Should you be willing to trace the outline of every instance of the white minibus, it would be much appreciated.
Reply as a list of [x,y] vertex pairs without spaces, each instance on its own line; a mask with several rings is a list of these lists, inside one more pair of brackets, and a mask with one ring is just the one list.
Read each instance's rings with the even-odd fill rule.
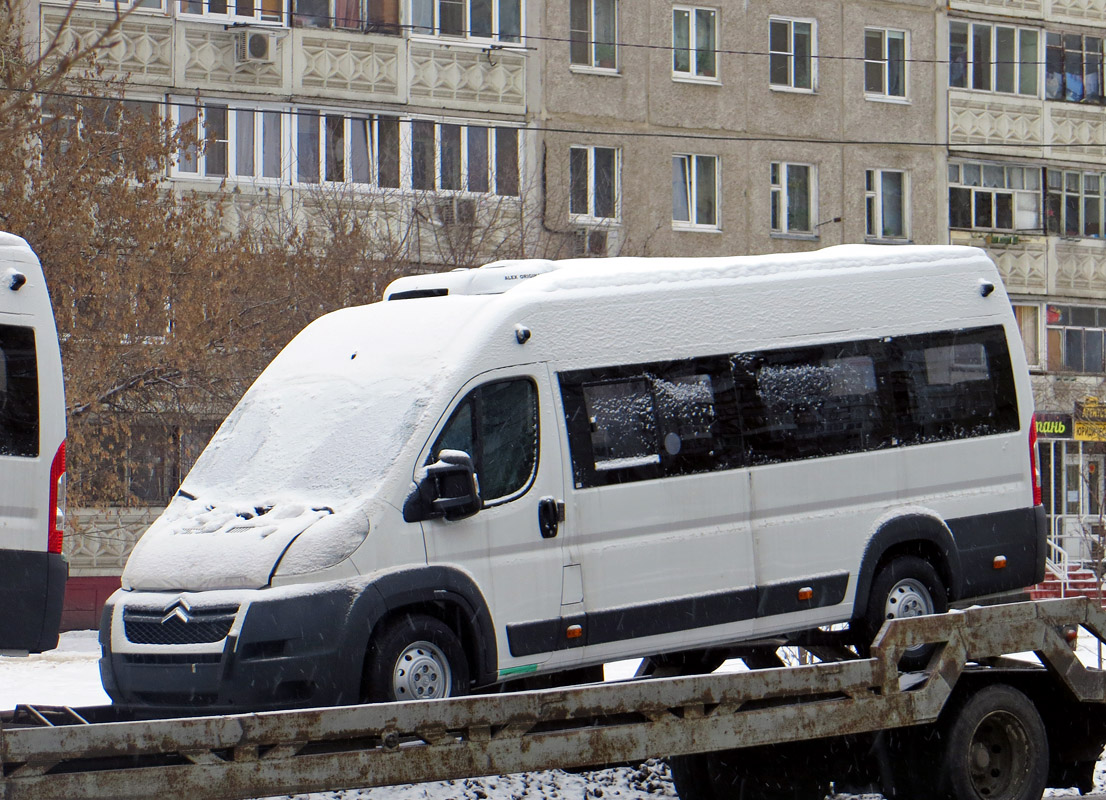
[[499,262],[479,269],[400,279],[376,304],[334,312],[312,323],[276,357],[221,426],[163,515],[143,534],[101,619],[101,677],[115,703],[156,712],[272,708],[457,695],[523,677],[558,681],[616,659],[644,657],[704,667],[739,642],[848,622],[861,649],[886,618],[945,611],[952,602],[1024,587],[1042,579],[1046,543],[1034,442],[1033,406],[1023,345],[996,268],[982,251],[973,248],[842,246],[813,253],[751,257]]
[[0,232],[0,652],[38,652],[56,647],[68,568],[62,553],[63,532],[66,423],[61,359],[51,303],[39,261],[23,238]]

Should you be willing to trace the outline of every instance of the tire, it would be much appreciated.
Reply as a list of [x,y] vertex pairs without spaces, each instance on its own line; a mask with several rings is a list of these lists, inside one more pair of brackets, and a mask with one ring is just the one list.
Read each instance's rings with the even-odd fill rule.
[[821,800],[830,790],[830,779],[825,754],[819,743],[801,742],[739,749],[711,754],[708,759],[710,777],[715,798],[730,800]]
[[712,673],[724,663],[724,657],[712,651],[706,650],[694,650],[667,654],[654,655],[645,658],[638,670],[637,676],[671,677],[676,676],[686,676]]
[[941,722],[943,746],[939,764],[937,797],[946,800],[1040,800],[1047,783],[1049,752],[1045,727],[1033,703],[1021,692],[1007,685],[998,684],[984,688],[947,710],[949,717]]
[[469,668],[461,642],[451,629],[438,619],[423,614],[405,614],[388,624],[370,640],[364,671],[362,694],[366,702],[385,702],[463,696],[469,691]]
[[714,786],[710,775],[708,759],[710,754],[695,754],[690,755],[671,757],[667,760],[675,788],[680,800],[722,800],[714,791]]
[[[873,640],[885,620],[933,614],[945,613],[948,609],[947,591],[936,569],[925,559],[915,556],[901,556],[892,560],[880,570],[872,584],[865,613],[860,625],[860,638],[857,642],[861,655],[867,655]],[[905,671],[921,669],[925,667],[934,649],[934,645],[919,645],[905,651],[899,663],[900,668]]]

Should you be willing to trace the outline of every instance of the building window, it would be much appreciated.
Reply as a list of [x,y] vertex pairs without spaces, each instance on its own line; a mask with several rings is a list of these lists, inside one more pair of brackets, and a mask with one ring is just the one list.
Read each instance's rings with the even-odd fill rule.
[[614,148],[589,146],[570,148],[570,214],[577,220],[613,220],[618,218],[619,192],[620,152]]
[[[179,10],[182,15],[197,15],[241,22],[249,20],[283,21],[282,6],[280,0],[180,0]],[[144,7],[161,7],[159,2],[157,6],[141,6]]]
[[616,0],[570,0],[570,56],[571,64],[579,66],[610,70],[616,70],[617,15]]
[[296,180],[303,183],[339,183],[394,188],[399,186],[398,156],[399,152],[398,118],[378,116],[355,117],[306,109],[297,110],[296,165]]
[[175,105],[178,123],[187,137],[195,136],[199,146],[189,146],[178,156],[177,173],[197,176],[244,179],[269,179],[278,181],[286,178],[283,172],[286,149],[284,134],[285,113],[279,110],[235,108],[204,102],[199,105],[181,102]]
[[700,227],[718,229],[718,158],[714,156],[694,155],[674,155],[673,160],[673,221],[677,227]]
[[880,98],[906,99],[907,34],[904,30],[865,29],[865,93],[870,96]]
[[1068,237],[1103,237],[1103,222],[1104,205],[1103,192],[1106,187],[1106,174],[1095,172],[1068,171],[1047,168],[1046,220],[1047,232]]
[[950,22],[949,87],[1034,96],[1038,96],[1039,48],[1039,31],[980,23],[955,22]]
[[412,30],[417,33],[496,40],[520,43],[522,27],[521,0],[411,0]]
[[813,91],[816,84],[815,22],[774,18],[770,22],[769,50],[770,83],[772,87]]
[[246,180],[268,180],[309,184],[338,184],[363,189],[406,189],[519,197],[520,191],[520,132],[518,128],[482,126],[424,120],[407,120],[385,115],[352,115],[307,108],[291,110],[235,108],[205,102],[198,106],[184,101],[176,105],[178,121],[187,137],[196,141],[179,154],[176,174]]
[[1102,86],[1103,72],[1103,37],[1049,32],[1046,36],[1046,95],[1048,99],[1097,104],[1103,102]]
[[190,143],[178,154],[177,173],[223,178],[227,176],[229,140],[227,105],[209,103],[195,104],[182,103],[175,106],[178,123],[183,135]]
[[276,110],[235,109],[231,117],[232,137],[234,152],[234,176],[241,178],[250,177],[280,180],[282,176],[284,115]]
[[812,165],[794,164],[773,161],[770,166],[771,174],[771,231],[779,233],[804,233],[809,234],[814,232],[813,218],[815,213],[816,181],[815,169]]
[[1048,367],[1049,371],[1062,371],[1092,373],[1102,373],[1104,369],[1104,336],[1106,332],[1106,308],[1048,304],[1046,308],[1046,324]]
[[949,163],[949,224],[951,228],[1016,231],[1041,231],[1040,207],[1041,201],[1040,168],[973,162]]
[[410,171],[412,188],[416,190],[479,193],[517,196],[519,192],[518,157],[519,138],[517,129],[440,123],[429,121],[412,121],[411,126]]
[[907,201],[908,195],[908,180],[905,172],[893,170],[875,169],[866,171],[866,236],[871,239],[895,239],[900,240],[909,238]]
[[677,7],[673,11],[673,75],[682,78],[717,78],[716,51],[716,23],[717,13],[714,9]]
[[294,0],[293,22],[295,26],[362,30],[369,24],[377,32],[396,32],[398,25],[398,6],[395,0],[369,0],[368,9],[363,9],[361,0]]
[[133,0],[133,2],[127,2],[124,0],[91,0],[80,0],[81,5],[104,5],[117,6],[121,8],[127,8],[134,7],[140,9],[162,11],[164,10],[164,4],[163,0]]
[[1030,368],[1038,368],[1040,364],[1040,341],[1039,306],[1035,304],[1024,304],[1014,303],[1013,308],[1023,343],[1027,362]]

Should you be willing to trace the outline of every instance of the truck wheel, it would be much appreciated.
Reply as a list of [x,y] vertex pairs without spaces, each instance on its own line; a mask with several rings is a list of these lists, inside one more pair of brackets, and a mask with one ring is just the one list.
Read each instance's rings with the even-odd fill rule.
[[[894,559],[880,570],[872,584],[865,614],[860,626],[861,638],[858,645],[863,655],[867,653],[869,646],[885,620],[945,613],[948,609],[948,597],[943,583],[935,568],[925,559],[915,556],[901,556]],[[900,667],[906,671],[924,668],[933,650],[934,645],[919,645],[906,650],[900,662]]]
[[1005,685],[994,685],[983,689],[949,710],[950,717],[943,725],[943,751],[940,764],[938,797],[950,800],[1039,800],[1045,788],[1048,771],[1048,743],[1044,725],[1034,705],[1022,692]]
[[362,692],[364,699],[371,702],[429,699],[460,696],[468,693],[469,669],[461,642],[451,629],[438,619],[423,614],[405,614],[389,624],[371,639],[367,653]]
[[636,676],[641,677],[647,676],[658,677],[686,676],[712,673],[724,663],[725,658],[710,650],[699,650],[649,656],[644,659],[638,669]]
[[808,800],[825,797],[831,787],[824,751],[819,745],[804,742],[745,748],[711,754],[708,761],[714,797],[741,800]]
[[708,758],[709,754],[693,754],[689,755],[671,757],[667,760],[675,788],[680,800],[718,800],[719,796],[715,792],[709,771]]

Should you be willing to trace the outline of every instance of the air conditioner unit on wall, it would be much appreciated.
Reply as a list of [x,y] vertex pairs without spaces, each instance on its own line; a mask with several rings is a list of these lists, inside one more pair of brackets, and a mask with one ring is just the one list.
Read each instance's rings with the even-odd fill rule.
[[575,249],[574,255],[578,257],[593,256],[601,257],[607,255],[608,245],[608,235],[606,230],[588,229],[581,229],[576,232]]
[[470,227],[476,224],[476,203],[474,199],[468,198],[447,198],[436,201],[435,212],[438,222],[445,226],[463,226]]
[[237,63],[272,63],[275,55],[275,42],[272,34],[254,30],[241,30],[235,32],[235,54]]

